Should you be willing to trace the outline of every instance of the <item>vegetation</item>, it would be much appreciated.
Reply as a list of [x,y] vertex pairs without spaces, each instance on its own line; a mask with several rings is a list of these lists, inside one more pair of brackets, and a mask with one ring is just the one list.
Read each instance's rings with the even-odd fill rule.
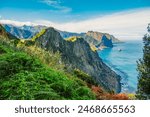
[[106,92],[106,91],[99,86],[96,86],[92,85],[91,87],[92,91],[96,94],[96,99],[101,100],[128,100],[132,98],[129,98],[127,94],[122,93],[118,94],[114,94],[113,92],[111,93]]
[[28,46],[24,46],[20,48],[22,50],[28,54],[28,55],[33,56],[36,58],[40,59],[43,64],[45,64],[50,67],[57,70],[62,71],[63,71],[65,66],[61,60],[61,56],[59,52],[54,53],[51,51],[47,51],[43,49],[36,46],[30,46],[26,47]]
[[67,41],[75,42],[78,38],[79,37],[73,36],[68,38],[64,39]]
[[34,43],[36,39],[37,38],[44,34],[46,30],[47,29],[42,29],[41,31],[31,38],[29,39],[23,39],[15,40],[14,42],[17,47],[22,47],[26,45],[26,46],[30,46],[34,45]]
[[[145,35],[143,39],[144,45],[143,54],[144,52],[143,57],[143,59],[141,59],[138,61],[138,65],[139,77],[138,89],[136,97],[139,99],[150,99],[150,36],[146,35]],[[149,28],[148,29],[149,31]]]
[[42,30],[30,39],[29,40],[35,41],[36,39],[37,38],[44,34],[46,30],[47,29],[42,29]]
[[82,80],[89,84],[98,85],[94,79],[92,77],[78,69],[75,69],[74,72],[75,75]]
[[99,50],[94,46],[96,45],[90,44],[90,46],[91,50],[95,52],[95,51]]
[[0,45],[0,90],[0,99],[52,99],[95,99],[95,95],[92,92],[82,80],[80,80],[76,77],[69,77],[64,73],[66,72],[61,72],[54,69],[45,64],[39,59],[36,58],[35,55],[30,56],[28,52],[27,54],[23,49],[19,49],[4,42],[1,42]]

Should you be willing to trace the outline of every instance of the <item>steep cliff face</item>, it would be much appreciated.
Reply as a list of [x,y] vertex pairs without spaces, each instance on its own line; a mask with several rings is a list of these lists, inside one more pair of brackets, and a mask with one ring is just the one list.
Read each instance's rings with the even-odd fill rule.
[[100,42],[101,42],[101,41],[103,38],[104,36],[107,40],[111,40],[113,44],[114,43],[117,43],[121,41],[119,40],[112,35],[111,35],[107,33],[103,33],[94,31],[89,31],[85,34],[87,35],[94,38],[95,39]]
[[105,65],[99,57],[97,53],[92,51],[89,45],[83,38],[79,38],[75,41],[74,42],[66,41],[62,38],[60,34],[53,28],[48,28],[44,34],[35,40],[36,45],[37,45],[48,50],[53,50],[54,52],[58,51],[61,53],[63,62],[65,63],[67,68],[69,69],[73,69],[76,68],[81,70],[93,77],[98,83],[106,89],[110,90],[114,90],[116,92],[120,92],[121,88],[120,83],[120,76],[119,76],[107,66]]
[[103,35],[100,43],[100,46],[109,47],[111,47],[112,49],[113,46],[111,38],[110,41],[104,34],[104,37]]
[[[99,43],[99,46],[106,47],[113,47],[112,39],[109,37],[108,36],[110,35],[102,33],[99,32],[89,31],[85,34],[90,37],[91,37]],[[86,39],[86,38],[85,37],[85,39]]]

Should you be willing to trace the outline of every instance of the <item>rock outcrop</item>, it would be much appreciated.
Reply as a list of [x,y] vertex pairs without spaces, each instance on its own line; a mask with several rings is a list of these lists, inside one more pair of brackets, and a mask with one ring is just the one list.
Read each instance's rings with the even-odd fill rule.
[[49,28],[47,29],[46,29],[45,33],[35,40],[36,45],[40,47],[45,49],[54,51],[54,52],[58,51],[61,53],[62,57],[62,59],[68,69],[75,69],[75,68],[79,69],[93,77],[96,81],[99,84],[105,88],[103,89],[112,90],[118,93],[119,92],[121,91],[120,78],[120,76],[119,76],[106,65],[105,65],[99,57],[97,52],[92,51],[88,43],[82,38],[75,39],[77,40],[73,42],[64,40],[61,36],[59,32],[58,32],[53,28]]

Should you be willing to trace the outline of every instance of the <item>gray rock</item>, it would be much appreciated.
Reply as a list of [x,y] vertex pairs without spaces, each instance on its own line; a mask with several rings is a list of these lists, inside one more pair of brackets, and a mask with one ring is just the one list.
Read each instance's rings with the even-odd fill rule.
[[118,93],[121,91],[120,78],[120,77],[105,64],[103,63],[101,58],[99,57],[97,52],[92,51],[89,45],[83,38],[79,38],[74,42],[67,41],[63,39],[59,33],[53,28],[48,28],[44,34],[38,38],[36,40],[36,45],[47,49],[47,50],[51,50],[54,52],[58,51],[61,53],[63,62],[65,63],[67,68],[74,69],[76,68],[81,70],[93,77],[100,86],[104,87],[104,89],[108,90],[112,90]]

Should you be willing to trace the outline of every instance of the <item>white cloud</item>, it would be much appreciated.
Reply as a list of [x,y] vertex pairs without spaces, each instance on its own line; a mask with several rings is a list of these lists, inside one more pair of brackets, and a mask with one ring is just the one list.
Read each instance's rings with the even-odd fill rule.
[[[28,24],[37,25],[37,24],[41,25],[52,26],[60,30],[63,30],[71,32],[86,32],[90,30],[96,31],[109,33],[113,35],[121,40],[125,40],[132,39],[132,40],[137,39],[142,39],[143,35],[147,32],[146,26],[147,28],[148,23],[150,23],[150,8],[146,8],[148,9],[139,9],[128,11],[121,12],[103,16],[104,17],[98,17],[93,19],[89,19],[82,21],[75,22],[61,23],[55,23],[50,21],[42,20],[34,21],[34,23],[28,22],[21,22],[6,20],[2,22],[5,23],[3,22],[11,23],[11,22],[15,24],[15,23],[19,25]],[[0,20],[1,23],[2,21],[2,20]]]
[[52,12],[60,12],[67,13],[73,10],[69,7],[63,6],[62,7],[60,0],[41,0],[40,2],[44,3],[58,10],[49,10]]
[[49,25],[53,26],[61,30],[76,32],[86,32],[90,30],[97,31],[106,32],[114,35],[118,38],[122,40],[133,39],[142,39],[143,35],[145,34],[147,29],[146,28],[148,23],[150,23],[150,8],[146,8],[148,9],[139,9],[128,11],[121,12],[108,15],[102,17],[98,17],[93,19],[84,20],[86,21],[71,22],[60,24],[42,20],[41,21],[37,21],[37,23],[43,23],[48,26]]
[[30,22],[22,22],[10,20],[0,20],[0,23],[3,24],[11,24],[15,26],[21,26],[26,25],[33,26],[38,25],[38,24]]

